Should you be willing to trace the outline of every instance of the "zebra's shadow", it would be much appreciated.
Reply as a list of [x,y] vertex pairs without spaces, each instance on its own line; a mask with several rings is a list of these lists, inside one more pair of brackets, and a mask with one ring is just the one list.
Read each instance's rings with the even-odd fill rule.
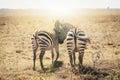
[[108,73],[105,71],[104,71],[91,67],[87,66],[89,67],[84,66],[79,70],[75,70],[72,72],[76,74],[80,74],[87,75],[85,74],[95,76],[99,78],[101,77],[105,77],[109,75],[109,73]]
[[43,70],[37,71],[41,73],[46,73],[47,72],[48,73],[57,71],[59,68],[60,67],[64,66],[63,65],[63,62],[61,61],[55,61],[53,64],[53,66],[52,64],[50,68],[44,68],[44,72]]
[[55,61],[52,67],[51,68],[51,72],[54,72],[58,70],[58,68],[63,66],[63,62],[61,61]]

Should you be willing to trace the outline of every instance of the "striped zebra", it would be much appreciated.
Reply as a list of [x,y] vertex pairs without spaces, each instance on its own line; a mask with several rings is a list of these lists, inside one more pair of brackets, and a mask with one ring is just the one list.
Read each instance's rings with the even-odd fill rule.
[[46,50],[51,50],[52,56],[52,63],[53,65],[54,57],[54,50],[53,50],[54,48],[57,55],[55,61],[57,61],[59,57],[59,44],[62,44],[66,38],[67,32],[72,28],[73,28],[72,24],[71,27],[69,24],[69,26],[64,24],[63,26],[59,21],[56,21],[55,24],[55,26],[53,30],[53,33],[50,33],[46,31],[36,31],[32,38],[32,42],[33,56],[33,70],[35,70],[35,66],[36,56],[36,52],[39,46],[41,52],[40,53],[39,57],[40,61],[41,69],[44,70],[45,70],[43,64],[43,57],[45,53]]
[[[84,52],[84,51],[86,47],[87,42],[90,42],[89,38],[86,36],[84,32],[77,28],[74,28],[70,30],[67,34],[66,42],[67,44],[67,48],[69,55],[71,67],[75,67],[74,66],[76,63],[76,59],[75,52],[78,52],[79,54],[79,58],[78,56],[79,62],[79,70],[81,66],[82,67]],[[73,62],[74,60],[74,64],[73,66]]]

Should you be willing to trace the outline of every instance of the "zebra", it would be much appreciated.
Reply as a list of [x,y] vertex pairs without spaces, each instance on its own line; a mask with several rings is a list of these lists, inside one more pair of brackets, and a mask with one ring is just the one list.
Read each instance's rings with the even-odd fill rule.
[[59,57],[59,44],[65,43],[64,42],[64,41],[66,38],[67,33],[70,29],[74,27],[75,26],[69,25],[69,26],[64,24],[64,25],[58,21],[56,21],[55,24],[55,26],[53,30],[53,33],[52,33],[45,31],[39,30],[41,31],[36,31],[33,35],[31,39],[32,39],[32,43],[33,55],[33,70],[35,70],[36,53],[36,52],[39,46],[41,52],[40,53],[39,57],[40,61],[41,68],[44,72],[45,70],[43,63],[43,57],[45,53],[46,50],[51,50],[52,56],[52,63],[53,65],[54,57],[54,50],[53,50],[54,48],[57,55],[55,61],[57,61]]
[[[72,28],[74,29],[70,29],[70,31],[68,31],[66,39],[66,43],[69,56],[70,60],[71,67],[74,68],[74,67],[76,63],[76,59],[75,52],[78,52],[79,54],[79,58],[78,56],[79,61],[79,65],[78,63],[79,67],[79,71],[82,66],[83,62],[84,50],[86,49],[86,45],[89,41],[90,44],[90,39],[85,35],[84,31],[82,31],[78,28]],[[73,63],[74,60],[74,65]]]

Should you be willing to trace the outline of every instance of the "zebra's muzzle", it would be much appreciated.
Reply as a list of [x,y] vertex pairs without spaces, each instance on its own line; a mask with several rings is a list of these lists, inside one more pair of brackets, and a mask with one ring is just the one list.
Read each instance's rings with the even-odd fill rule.
[[64,41],[63,40],[58,38],[58,41],[61,45]]

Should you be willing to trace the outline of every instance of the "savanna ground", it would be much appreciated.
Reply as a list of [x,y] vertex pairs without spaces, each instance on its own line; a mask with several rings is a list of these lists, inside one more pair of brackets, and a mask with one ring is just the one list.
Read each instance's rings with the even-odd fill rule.
[[[120,80],[120,11],[119,9],[117,10],[92,10],[88,12],[87,11],[82,13],[78,12],[72,16],[63,17],[59,17],[52,15],[45,14],[40,12],[33,13],[32,11],[16,10],[0,10],[0,80]],[[44,65],[48,68],[49,68],[47,72],[42,74],[41,70],[38,57],[40,52],[38,49],[37,54],[36,67],[36,71],[32,71],[33,61],[33,57],[31,45],[31,37],[35,30],[44,30],[52,32],[52,30],[54,26],[54,24],[57,19],[60,19],[60,21],[70,23],[78,27],[84,31],[89,36],[91,40],[91,44],[88,44],[87,48],[85,52],[83,63],[84,67],[82,73],[81,74],[72,72],[69,62],[69,59],[65,43],[61,45],[60,46],[60,55],[59,60],[64,64],[60,67],[55,69],[56,70],[51,71],[51,55],[50,51],[47,51],[44,57]]]

